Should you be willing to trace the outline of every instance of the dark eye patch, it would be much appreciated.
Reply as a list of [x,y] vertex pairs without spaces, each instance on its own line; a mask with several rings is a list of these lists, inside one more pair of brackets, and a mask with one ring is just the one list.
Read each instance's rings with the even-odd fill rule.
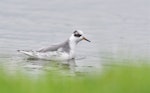
[[74,34],[75,37],[79,37],[83,35],[80,34]]

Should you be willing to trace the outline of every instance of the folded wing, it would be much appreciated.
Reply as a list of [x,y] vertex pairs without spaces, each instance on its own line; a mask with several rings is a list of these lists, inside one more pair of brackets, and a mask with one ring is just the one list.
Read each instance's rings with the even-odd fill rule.
[[60,49],[61,47],[62,51],[69,52],[70,48],[69,45],[68,40],[64,42],[59,44],[51,45],[51,46],[39,49],[37,52],[45,52],[56,51]]

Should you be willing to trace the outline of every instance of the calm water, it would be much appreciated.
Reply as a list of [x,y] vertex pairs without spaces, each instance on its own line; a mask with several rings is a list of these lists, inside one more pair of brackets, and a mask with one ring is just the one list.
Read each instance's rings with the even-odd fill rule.
[[51,62],[40,61],[30,60],[32,61],[26,60],[25,56],[17,53],[16,50],[21,49],[37,49],[41,47],[50,45],[57,42],[61,42],[67,39],[75,29],[83,30],[89,40],[93,41],[91,43],[85,42],[81,42],[78,46],[77,53],[77,57],[82,57],[83,59],[75,61],[75,66],[70,68],[76,71],[92,71],[96,68],[101,68],[103,62],[105,64],[104,60],[109,60],[113,57],[121,56],[125,58],[129,58],[144,57],[148,58],[150,55],[150,0],[74,0],[76,1],[70,0],[1,0],[0,3],[0,58],[5,61],[5,63],[2,61],[1,63],[6,65],[11,71],[15,68],[19,67],[23,68],[27,71],[36,73],[44,70],[51,69],[54,71],[59,71],[63,68],[62,64],[61,66]]

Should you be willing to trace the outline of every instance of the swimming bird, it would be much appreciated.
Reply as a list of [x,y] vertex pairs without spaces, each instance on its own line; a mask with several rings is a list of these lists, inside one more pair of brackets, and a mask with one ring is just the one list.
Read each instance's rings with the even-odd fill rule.
[[67,40],[61,43],[52,45],[51,46],[42,48],[38,50],[18,50],[18,52],[22,53],[29,56],[30,58],[34,58],[48,60],[66,60],[75,59],[75,55],[76,47],[79,42],[83,40],[85,40],[89,42],[91,42],[91,41],[87,39],[84,35],[83,31],[79,30],[75,30]]

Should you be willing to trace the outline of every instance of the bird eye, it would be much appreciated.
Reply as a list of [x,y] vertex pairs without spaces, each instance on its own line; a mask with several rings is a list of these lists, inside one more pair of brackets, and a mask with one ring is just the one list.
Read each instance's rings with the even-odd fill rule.
[[74,34],[75,37],[79,37],[83,35],[80,34]]

